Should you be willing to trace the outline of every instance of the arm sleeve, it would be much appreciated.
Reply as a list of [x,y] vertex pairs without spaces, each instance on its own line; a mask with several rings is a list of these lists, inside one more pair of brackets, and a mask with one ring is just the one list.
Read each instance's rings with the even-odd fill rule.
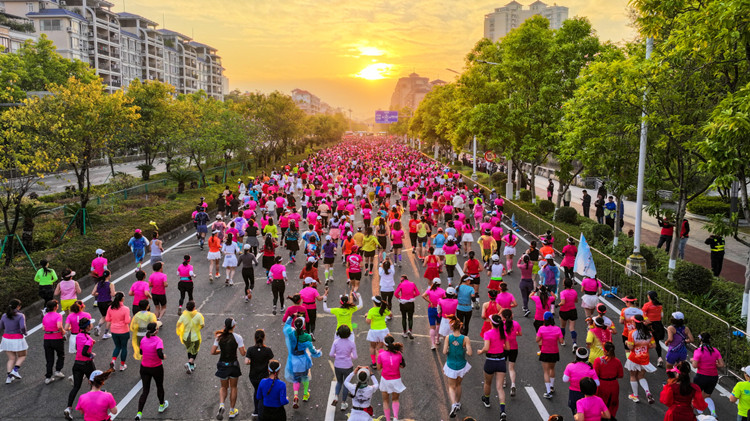
[[158,348],[157,350],[157,354],[160,359],[162,360],[166,359],[165,358],[163,351],[163,348]]
[[89,345],[85,345],[82,350],[82,355],[86,357],[91,357],[90,348],[90,346]]

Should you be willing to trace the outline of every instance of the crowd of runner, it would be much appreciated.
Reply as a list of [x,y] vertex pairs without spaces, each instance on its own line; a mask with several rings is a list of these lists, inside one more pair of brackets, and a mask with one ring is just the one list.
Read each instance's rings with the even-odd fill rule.
[[[632,403],[659,401],[667,407],[666,420],[689,420],[704,412],[716,416],[712,397],[723,361],[707,332],[693,335],[680,312],[664,315],[657,294],[650,291],[645,304],[628,295],[622,313],[612,316],[599,298],[604,285],[595,277],[585,277],[579,286],[572,278],[576,247],[572,240],[561,250],[562,262],[556,264],[552,233],[543,233],[526,249],[520,246],[518,234],[504,226],[503,197],[465,184],[461,175],[391,139],[346,140],[297,164],[238,183],[215,198],[216,214],[209,216],[207,199],[202,199],[193,212],[197,246],[177,268],[164,269],[163,244],[154,230],[150,241],[137,229],[129,243],[137,266],[130,288],[117,292],[102,249],[97,250],[90,271],[97,282],[91,291],[82,291],[72,270],[62,270],[59,278],[44,260],[36,276],[46,306],[43,319],[44,341],[30,345],[43,347],[47,363],[44,384],[69,377],[73,385],[62,413],[69,421],[82,412],[84,420],[102,421],[117,413],[115,398],[102,388],[115,370],[126,371],[129,356],[138,361],[143,386],[135,419],[142,419],[153,381],[161,413],[169,407],[163,386],[165,357],[161,319],[168,310],[180,315],[175,327],[181,341],[185,373],[193,374],[199,352],[218,356],[216,373],[220,383],[216,420],[237,417],[238,379],[246,365],[254,391],[252,417],[262,420],[285,420],[288,405],[295,409],[310,397],[310,373],[314,360],[326,353],[333,361],[336,385],[333,405],[349,413],[349,420],[371,420],[374,415],[372,400],[379,390],[385,420],[399,420],[400,397],[411,386],[402,373],[419,369],[420,361],[405,361],[400,340],[411,341],[415,312],[428,316],[430,348],[447,356],[443,370],[450,400],[450,417],[455,419],[462,410],[462,380],[467,377],[484,378],[483,396],[468,398],[497,409],[497,418],[506,420],[517,392],[516,362],[536,356],[544,375],[535,382],[544,398],[553,399],[560,388],[567,389],[567,402],[575,421],[616,419],[620,387],[629,388]],[[244,301],[282,315],[279,324],[265,329],[283,331],[287,353],[265,346],[265,330],[257,329],[250,344],[236,331],[237,320],[226,317],[219,332],[203,332],[206,320],[196,307],[193,286],[198,278],[191,261],[207,258],[210,271],[199,278],[234,286],[238,268]],[[20,301],[13,300],[0,320],[3,336],[0,348],[7,356],[7,384],[17,381],[29,346]],[[750,381],[738,383],[730,400],[739,401],[739,417],[746,417],[750,402]],[[115,342],[108,366],[95,367],[97,336]],[[368,325],[369,361],[357,353],[355,319]],[[316,332],[316,320],[320,310],[336,317],[336,331]],[[415,280],[397,273],[406,260],[414,258],[424,277]],[[520,298],[509,292],[504,276],[520,271]],[[272,303],[252,301],[254,289],[271,288]],[[89,312],[80,297],[90,292],[95,298],[99,321]],[[519,350],[519,336],[534,335],[538,347]],[[329,284],[346,282],[346,293],[335,297],[329,290]],[[669,376],[666,385],[651,377],[661,365]],[[562,352],[572,352],[575,360],[564,367],[557,366]],[[532,318],[534,332],[523,331],[517,318]],[[360,291],[366,286],[373,289],[367,311]],[[63,373],[67,353],[75,354],[69,376]],[[614,355],[619,346],[628,352],[624,363]],[[690,359],[686,348],[692,343],[698,347]],[[268,285],[255,285],[256,275]],[[470,338],[484,343],[473,348]],[[490,400],[494,388],[499,401]],[[85,382],[87,392],[77,397]],[[577,320],[581,308],[586,320]],[[148,247],[151,260],[144,263]],[[750,366],[743,373],[750,380]]]

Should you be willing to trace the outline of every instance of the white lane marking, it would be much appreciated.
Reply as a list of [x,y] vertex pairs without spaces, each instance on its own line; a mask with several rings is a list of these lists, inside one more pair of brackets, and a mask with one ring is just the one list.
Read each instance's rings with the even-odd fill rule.
[[121,399],[117,406],[117,414],[111,416],[112,421],[113,420],[118,417],[116,416],[121,414],[123,410],[135,396],[142,388],[142,381],[138,381],[138,382],[128,393],[123,399]]
[[336,407],[329,404],[336,398],[335,389],[337,383],[334,379],[331,383],[328,399],[326,403],[326,412],[324,420],[327,421],[334,421],[336,408]]
[[526,385],[525,389],[530,398],[534,404],[534,406],[537,410],[540,416],[543,421],[547,421],[549,418],[549,414],[546,408],[534,389],[535,388]]
[[[182,244],[194,237],[195,234],[192,234],[175,244],[165,250],[162,255],[173,250]],[[115,284],[123,280],[128,277],[133,275],[134,272],[132,270],[128,270],[125,274],[112,281],[112,284]],[[29,336],[34,333],[43,328],[43,326],[40,322],[40,324],[36,326],[28,331],[27,336]],[[87,296],[81,299],[81,301],[86,302],[94,298],[92,295],[88,294]],[[62,312],[59,314],[63,314]]]

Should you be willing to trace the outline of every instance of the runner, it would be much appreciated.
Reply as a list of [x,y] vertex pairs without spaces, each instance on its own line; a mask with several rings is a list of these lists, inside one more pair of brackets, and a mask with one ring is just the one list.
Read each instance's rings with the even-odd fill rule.
[[204,316],[196,309],[196,305],[194,301],[188,301],[186,305],[186,311],[181,314],[176,325],[176,332],[182,344],[185,346],[187,354],[187,361],[184,366],[187,374],[192,374],[195,370],[195,361],[202,342],[201,332],[205,324]]
[[[403,330],[402,337],[408,337],[413,340],[414,338],[412,333],[414,312],[415,312],[415,299],[420,296],[419,288],[404,275],[402,275],[401,280],[395,292],[395,296],[399,302],[399,309],[401,313],[402,327]],[[382,274],[381,276],[381,286],[382,284]]]
[[545,314],[548,312],[554,312],[554,303],[556,298],[554,294],[550,293],[545,285],[536,288],[531,294],[530,299],[535,305],[534,321],[533,325],[537,333],[540,327],[545,324]]
[[216,417],[217,420],[222,420],[225,412],[225,403],[228,393],[228,389],[232,389],[229,393],[230,404],[229,419],[235,418],[240,411],[235,407],[238,393],[237,385],[238,379],[241,375],[237,352],[242,356],[246,355],[243,338],[238,334],[233,332],[237,322],[231,317],[225,319],[223,330],[216,331],[214,341],[211,350],[211,355],[220,355],[215,376],[220,379],[220,402]]
[[[379,384],[376,376],[371,374],[368,368],[364,366],[358,366],[353,372],[348,375],[344,381],[344,385],[348,391],[352,398],[352,409],[349,415],[348,421],[372,421],[373,409],[371,402],[372,395],[378,390]],[[368,379],[372,380],[373,385],[368,385]],[[357,384],[351,381],[356,376]]]
[[[299,250],[299,242],[300,234],[295,221],[294,220],[290,220],[288,229],[285,234],[285,243],[286,247],[289,252],[290,260],[291,264],[296,262],[296,255]],[[256,241],[257,244],[257,238]]]
[[269,373],[268,369],[270,361],[274,358],[273,350],[265,345],[265,333],[263,329],[257,329],[254,335],[255,345],[249,348],[246,353],[245,364],[250,366],[249,375],[250,381],[256,393],[253,393],[254,409],[251,417],[258,418],[262,408],[260,403],[261,399],[257,395],[261,381],[268,377]]
[[604,345],[612,340],[612,334],[611,330],[607,328],[604,319],[601,317],[597,317],[592,320],[588,318],[589,326],[586,338],[586,345],[589,350],[589,361],[593,364],[596,359],[606,355]]
[[389,330],[386,324],[386,318],[391,313],[385,301],[379,296],[373,296],[372,300],[374,304],[372,308],[367,312],[366,321],[370,326],[367,336],[367,340],[369,345],[371,364],[371,368],[375,369],[377,365],[376,362],[376,356],[383,347],[385,337],[389,334]]
[[322,248],[323,250],[323,254],[324,274],[326,282],[332,281],[334,280],[334,276],[333,272],[335,260],[336,247],[336,243],[330,235],[325,236],[325,243]]
[[[432,350],[435,350],[437,345],[440,343],[440,335],[438,332],[438,326],[441,325],[441,321],[438,308],[439,300],[446,297],[446,292],[440,286],[441,282],[440,278],[434,278],[431,283],[430,287],[421,295],[428,303],[428,307],[427,312],[429,325],[430,325],[429,335]],[[455,314],[455,310],[453,310],[453,314]]]
[[[522,330],[520,324],[516,321],[513,320],[513,312],[509,309],[504,309],[500,312],[503,322],[503,327],[506,331],[507,340],[508,344],[508,348],[505,352],[508,365],[507,370],[511,381],[510,394],[511,397],[515,397],[516,393],[516,386],[515,382],[516,378],[516,372],[515,367],[519,352],[517,337],[522,336]],[[503,388],[506,387],[506,380],[503,383]]]
[[268,279],[268,284],[272,283],[269,274],[270,268],[274,265],[275,259],[275,251],[277,244],[273,239],[271,235],[266,235],[263,246],[261,250],[263,255],[262,258],[262,265],[266,272],[266,276]]
[[187,292],[188,297],[188,301],[193,301],[193,292],[194,284],[193,279],[196,275],[194,272],[193,267],[190,263],[191,259],[191,255],[184,255],[182,264],[178,266],[177,270],[178,278],[179,276],[178,288],[180,295],[178,311],[178,315],[182,315],[182,306]]
[[96,342],[88,335],[92,328],[91,320],[87,318],[83,318],[78,321],[79,332],[76,342],[76,352],[75,361],[72,370],[73,387],[68,396],[67,405],[63,413],[67,421],[73,421],[72,410],[73,404],[82,384],[84,377],[88,378],[95,369],[93,359],[95,355],[93,352],[93,346]]
[[395,292],[395,282],[394,280],[395,270],[387,256],[380,265],[378,270],[379,276],[379,294],[387,306],[389,313],[387,320],[393,319],[389,312],[392,311],[392,302]]
[[123,304],[124,296],[123,292],[116,292],[110,305],[106,315],[105,320],[112,336],[114,347],[110,364],[110,368],[114,369],[118,356],[121,360],[120,365],[120,371],[124,371],[127,367],[126,365],[127,353],[127,344],[130,339],[130,332],[129,327],[131,319],[129,308]]
[[[474,251],[470,251],[468,254],[468,258],[465,263],[463,269],[465,275],[470,279],[470,283],[474,290],[473,306],[475,309],[479,309],[479,300],[478,302],[479,295],[480,275],[481,265],[479,260],[475,259]],[[465,320],[464,322],[465,326],[466,324]]]
[[747,421],[748,411],[750,408],[750,366],[746,366],[742,368],[742,373],[744,380],[739,382],[735,385],[729,398],[730,402],[737,403],[737,421]]
[[[91,295],[95,297],[96,304],[101,316],[94,330],[96,336],[99,336],[101,332],[101,326],[105,324],[105,320],[107,313],[112,301],[112,298],[115,294],[115,289],[113,284],[110,280],[111,278],[111,274],[109,270],[104,270],[98,278],[95,286],[92,291]],[[102,340],[111,338],[109,330],[105,327]]]
[[343,388],[344,384],[344,378],[348,379],[353,371],[353,360],[358,358],[355,344],[348,340],[351,332],[348,326],[343,325],[338,328],[336,333],[337,337],[334,341],[329,354],[334,360],[334,372],[336,379],[335,393],[331,406],[336,407],[339,402],[337,398],[340,393],[341,399],[341,412],[346,411],[348,405],[346,401],[348,396],[347,389]]
[[452,283],[455,272],[455,268],[458,263],[457,256],[460,251],[458,246],[453,236],[449,236],[446,243],[443,247],[443,250],[445,254],[445,264],[447,275],[448,284],[450,285]]
[[462,381],[465,376],[472,367],[466,360],[466,356],[472,356],[471,340],[460,333],[462,326],[460,321],[454,316],[450,319],[452,334],[447,337],[443,347],[443,354],[447,355],[446,361],[443,367],[443,372],[447,379],[448,385],[448,392],[452,403],[449,418],[455,418],[461,407]]
[[25,315],[20,312],[21,305],[21,301],[17,299],[12,299],[9,304],[5,313],[0,318],[0,328],[3,332],[2,340],[0,343],[0,352],[5,352],[8,358],[6,384],[10,384],[13,380],[22,378],[19,372],[21,366],[25,360],[27,355],[28,345],[25,339],[27,332]]
[[[570,332],[573,343],[572,350],[574,353],[578,347],[577,342],[577,333],[575,329],[575,322],[578,317],[578,313],[576,307],[578,300],[578,293],[573,287],[573,279],[566,277],[563,283],[564,289],[559,294],[560,299],[559,310],[560,324],[563,337],[563,346],[565,346],[565,337],[566,327]],[[571,406],[571,410],[575,411],[575,409]]]
[[145,257],[145,247],[149,245],[149,241],[144,237],[140,229],[135,229],[134,234],[128,242],[128,246],[131,250],[134,255],[136,266],[136,270],[140,270],[143,258]]
[[277,302],[279,303],[281,311],[284,312],[284,296],[287,277],[286,267],[282,264],[282,260],[281,256],[276,256],[274,265],[269,269],[269,277],[272,281],[271,285],[273,296],[273,315],[277,315]]
[[259,421],[274,421],[287,419],[284,407],[289,403],[286,391],[286,385],[279,377],[279,371],[282,365],[276,360],[271,360],[268,365],[268,377],[261,380],[255,393],[255,397],[261,403],[260,407],[261,409]]
[[593,367],[600,380],[600,384],[597,390],[596,395],[602,398],[610,413],[612,419],[615,419],[619,408],[619,394],[620,388],[618,380],[624,376],[622,363],[615,355],[615,348],[613,342],[605,342],[603,348],[603,355],[594,360]]
[[541,274],[543,283],[551,293],[557,293],[560,281],[560,271],[559,267],[554,263],[554,254],[547,254],[545,257],[545,262],[544,266],[541,270]]
[[240,251],[238,245],[231,234],[228,234],[225,242],[222,247],[221,251],[224,256],[224,260],[222,265],[225,269],[226,273],[225,286],[234,286],[233,278],[238,264],[237,259],[237,255]]
[[[46,305],[42,324],[44,331],[44,336],[43,340],[46,365],[45,384],[49,384],[59,378],[65,378],[65,376],[61,371],[64,366],[65,355],[64,348],[64,337],[65,331],[63,324],[62,316],[57,312],[59,305],[56,300],[50,300]],[[57,354],[57,362],[55,365],[55,354]],[[55,369],[53,374],[53,365]]]
[[511,231],[502,238],[503,242],[505,243],[505,247],[503,253],[506,257],[506,268],[508,268],[507,274],[512,274],[513,270],[512,271],[513,265],[514,257],[516,253],[515,247],[519,240],[519,237],[517,236]]
[[708,407],[701,394],[699,386],[690,381],[690,365],[685,361],[679,361],[670,372],[676,376],[676,378],[670,379],[663,389],[660,395],[660,402],[667,406],[668,408],[664,418],[665,421],[683,421],[696,420],[695,410],[702,412]]
[[539,359],[542,365],[546,391],[543,396],[548,399],[552,398],[555,391],[554,387],[555,375],[555,366],[559,359],[559,353],[558,344],[563,344],[563,339],[561,329],[554,324],[554,313],[548,311],[543,313],[543,325],[538,328],[536,336],[536,341],[540,348]]
[[586,393],[582,390],[581,386],[582,379],[586,378],[590,378],[594,380],[596,386],[599,386],[599,379],[596,372],[588,362],[589,356],[588,350],[583,347],[575,349],[575,361],[568,364],[565,369],[562,380],[566,383],[570,383],[569,388],[568,406],[574,415],[579,412],[577,403],[586,396],[594,395],[596,390]]
[[716,417],[716,406],[711,396],[718,382],[719,377],[718,368],[722,368],[725,365],[719,350],[712,347],[711,342],[711,335],[707,332],[699,333],[700,345],[694,352],[692,365],[696,370],[696,374],[693,380],[695,384],[699,387],[710,412],[711,416]]
[[528,306],[529,296],[534,290],[533,271],[537,266],[528,254],[524,254],[517,263],[517,266],[521,273],[521,280],[519,286],[521,293],[523,305],[524,317],[529,317],[530,311]]
[[366,227],[362,246],[360,247],[364,260],[364,272],[369,272],[370,277],[373,275],[374,261],[374,257],[376,253],[376,249],[379,245],[377,238],[373,235],[373,231],[372,227]]
[[462,277],[460,285],[456,288],[457,300],[457,304],[456,315],[462,323],[462,332],[464,335],[468,335],[470,322],[472,315],[472,302],[476,295],[475,289],[470,285],[473,279],[467,274]]
[[402,258],[403,242],[405,235],[404,231],[402,229],[402,225],[400,221],[396,220],[393,224],[390,233],[390,238],[393,250],[394,261],[400,269],[402,266]]
[[490,282],[487,289],[494,290],[499,290],[500,284],[503,279],[502,277],[505,270],[504,266],[500,262],[500,258],[497,254],[493,254],[491,258],[491,263],[488,270],[487,269],[487,274],[490,278]]
[[390,334],[385,337],[385,348],[380,350],[377,359],[377,370],[381,370],[381,378],[379,388],[382,393],[383,409],[387,421],[391,421],[391,408],[394,419],[398,419],[400,404],[399,399],[401,394],[406,389],[401,379],[401,369],[407,367],[402,353],[403,349],[403,344],[396,342],[394,338]]
[[140,269],[135,272],[136,281],[132,284],[128,294],[133,297],[133,302],[132,306],[134,315],[139,311],[139,303],[143,300],[149,300],[151,296],[149,283],[145,280],[146,273]]
[[581,305],[585,312],[586,318],[592,317],[595,309],[599,302],[599,297],[602,292],[602,285],[595,275],[592,277],[584,277],[581,284],[581,290],[582,294],[581,301]]
[[162,255],[164,251],[163,244],[162,240],[159,239],[159,234],[157,230],[152,233],[152,240],[150,244],[150,264],[153,265],[154,263],[163,261]]
[[667,369],[672,368],[676,363],[687,359],[687,344],[693,343],[694,339],[689,327],[685,326],[685,321],[683,313],[678,311],[672,313],[671,318],[670,325],[667,329],[667,338],[664,342],[668,347],[666,355],[666,365]]
[[317,282],[311,277],[305,277],[303,284],[304,287],[300,290],[299,294],[302,298],[302,302],[307,311],[308,321],[306,324],[306,330],[311,336],[313,343],[316,340],[314,335],[317,317],[317,301],[322,301],[323,297],[317,290]]
[[85,421],[91,421],[110,420],[110,414],[115,416],[118,412],[115,399],[111,393],[102,390],[102,388],[114,370],[110,369],[105,372],[98,370],[93,371],[88,378],[91,388],[90,392],[83,394],[79,399],[76,409],[82,413]]
[[[635,325],[633,320],[634,316],[639,315],[643,316],[643,311],[637,307],[637,299],[633,295],[629,295],[622,299],[627,306],[620,311],[620,322],[623,326],[622,339],[624,344],[627,342],[630,331],[634,329]],[[626,345],[626,351],[628,348]]]
[[498,290],[488,290],[489,301],[483,304],[481,311],[481,316],[484,321],[482,327],[480,331],[480,337],[484,337],[485,333],[493,327],[490,320],[491,315],[497,315],[500,313],[501,309],[497,302]]
[[141,360],[142,356],[140,348],[140,343],[147,333],[147,328],[150,323],[156,323],[157,321],[155,314],[150,311],[149,301],[144,299],[139,302],[139,311],[135,314],[133,316],[130,323],[130,330],[132,341],[132,345],[134,352],[134,359]]
[[318,358],[322,355],[320,350],[315,349],[312,344],[310,335],[305,332],[305,324],[302,318],[298,317],[293,319],[289,318],[285,323],[284,328],[285,342],[289,353],[285,369],[285,377],[288,382],[293,382],[294,397],[293,400],[293,409],[299,409],[299,394],[300,384],[302,384],[303,390],[303,401],[307,402],[310,396],[309,389],[309,371],[312,366],[312,357]]
[[566,277],[572,279],[574,278],[574,264],[578,249],[575,245],[575,239],[571,237],[567,237],[567,245],[563,246],[562,252],[563,258],[560,264],[564,271]]
[[[351,329],[352,334],[349,338],[350,341],[355,342],[355,337],[354,330],[357,326],[352,321],[352,315],[354,313],[362,308],[363,304],[360,293],[355,292],[351,292],[347,295],[340,295],[340,308],[329,308],[327,305],[327,298],[330,290],[326,288],[323,298],[323,310],[327,313],[332,314],[336,316],[337,324],[336,329],[343,325],[347,325]],[[356,301],[356,305],[352,303]]]
[[147,324],[146,335],[141,341],[140,347],[142,355],[140,374],[142,388],[142,392],[138,402],[138,409],[134,420],[139,421],[143,418],[142,412],[150,392],[151,380],[154,380],[157,390],[157,398],[160,404],[158,410],[159,413],[163,413],[168,407],[169,403],[165,398],[165,394],[163,385],[164,379],[164,372],[163,361],[165,358],[163,342],[157,335],[162,324],[158,321]]
[[220,276],[222,240],[219,236],[220,232],[218,229],[214,229],[208,240],[209,253],[206,255],[209,262],[209,280],[212,284],[214,277],[219,280]]
[[576,407],[572,409],[575,415],[576,421],[596,420],[605,419],[610,419],[611,414],[604,402],[600,397],[595,395],[597,392],[597,380],[587,377],[580,379],[580,394],[583,395],[576,403]]
[[150,293],[154,303],[157,320],[160,320],[166,312],[167,308],[166,288],[168,287],[167,275],[163,273],[163,262],[157,262],[152,265],[153,271],[149,278]]
[[506,367],[506,357],[505,353],[509,348],[506,332],[508,326],[503,326],[503,321],[500,315],[494,315],[490,316],[490,321],[492,328],[483,334],[484,344],[482,349],[478,350],[477,354],[487,353],[484,368],[484,379],[483,394],[481,398],[482,402],[486,408],[490,408],[490,396],[493,379],[500,403],[500,420],[504,421],[507,417],[505,399],[505,391],[502,386],[505,379]]
[[70,306],[70,313],[65,319],[65,330],[70,332],[69,345],[69,353],[74,354],[76,353],[76,339],[77,335],[80,331],[78,327],[80,320],[84,318],[91,320],[92,318],[91,314],[84,311],[86,306],[82,301],[78,300]]
[[255,255],[252,251],[252,246],[248,244],[243,245],[244,252],[238,257],[238,266],[242,266],[241,274],[245,285],[245,297],[244,299],[245,303],[249,302],[252,297],[252,291],[254,288],[255,279],[254,266],[259,265]]
[[638,393],[638,388],[639,384],[644,389],[649,404],[653,404],[655,400],[650,392],[648,384],[645,378],[645,373],[653,373],[657,369],[649,362],[649,350],[655,347],[655,342],[649,328],[646,324],[643,315],[638,314],[632,317],[634,329],[629,331],[628,338],[626,345],[630,351],[625,367],[630,373],[630,384],[633,392],[628,398],[637,404],[639,402]]
[[[46,303],[52,300],[55,294],[55,283],[58,279],[56,272],[52,269],[49,268],[49,261],[42,259],[39,263],[40,267],[35,274],[34,281],[39,284],[38,294],[45,304]],[[96,251],[102,251],[101,248]]]
[[54,296],[60,296],[61,309],[65,312],[64,318],[68,316],[70,312],[70,307],[78,300],[77,295],[81,293],[81,289],[79,283],[72,279],[77,273],[67,268],[61,272],[61,280],[54,289]]
[[649,322],[657,346],[655,348],[658,359],[657,363],[657,367],[663,366],[664,362],[662,358],[662,350],[660,341],[664,340],[665,335],[665,331],[662,320],[663,307],[655,291],[648,291],[647,293],[648,301],[642,308],[644,315]]
[[350,284],[350,290],[353,292],[358,292],[360,282],[362,275],[362,265],[363,257],[359,253],[359,247],[355,244],[351,246],[351,253],[346,260],[348,279],[347,283]]

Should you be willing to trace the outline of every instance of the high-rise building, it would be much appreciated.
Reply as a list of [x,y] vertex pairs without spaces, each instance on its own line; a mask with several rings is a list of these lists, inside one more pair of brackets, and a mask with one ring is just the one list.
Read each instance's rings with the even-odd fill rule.
[[504,36],[513,29],[517,28],[527,19],[535,15],[540,15],[548,19],[550,23],[550,28],[555,29],[559,29],[568,17],[569,8],[557,5],[549,6],[541,1],[537,0],[526,9],[520,3],[513,1],[500,8],[496,8],[494,12],[485,15],[484,24],[484,37],[489,39],[495,42]]
[[399,111],[405,107],[409,107],[412,111],[416,110],[420,103],[429,92],[435,87],[445,85],[446,82],[438,79],[431,82],[428,77],[420,77],[417,73],[412,73],[407,77],[403,77],[398,80],[396,86],[392,95],[390,109],[392,110]]
[[313,94],[308,91],[300,89],[293,89],[292,92],[292,98],[299,108],[303,110],[306,113],[311,115],[314,114],[318,114],[320,111],[321,103],[320,98]]
[[[202,89],[211,97],[222,100],[228,89],[228,79],[223,75],[224,69],[216,49],[207,45],[199,43],[184,35],[165,29],[157,29],[157,23],[144,17],[130,13],[116,13],[111,10],[114,4],[106,0],[0,0],[0,9],[17,16],[30,19],[38,33],[43,33],[55,43],[58,53],[69,59],[77,59],[88,63],[102,79],[110,92],[128,86],[133,79],[161,81],[175,86],[177,93],[190,94]],[[0,25],[0,44],[5,43],[2,29]]]
[[0,53],[15,53],[26,40],[34,40],[38,39],[34,26],[31,20],[26,18],[5,13],[3,2],[0,0]]

